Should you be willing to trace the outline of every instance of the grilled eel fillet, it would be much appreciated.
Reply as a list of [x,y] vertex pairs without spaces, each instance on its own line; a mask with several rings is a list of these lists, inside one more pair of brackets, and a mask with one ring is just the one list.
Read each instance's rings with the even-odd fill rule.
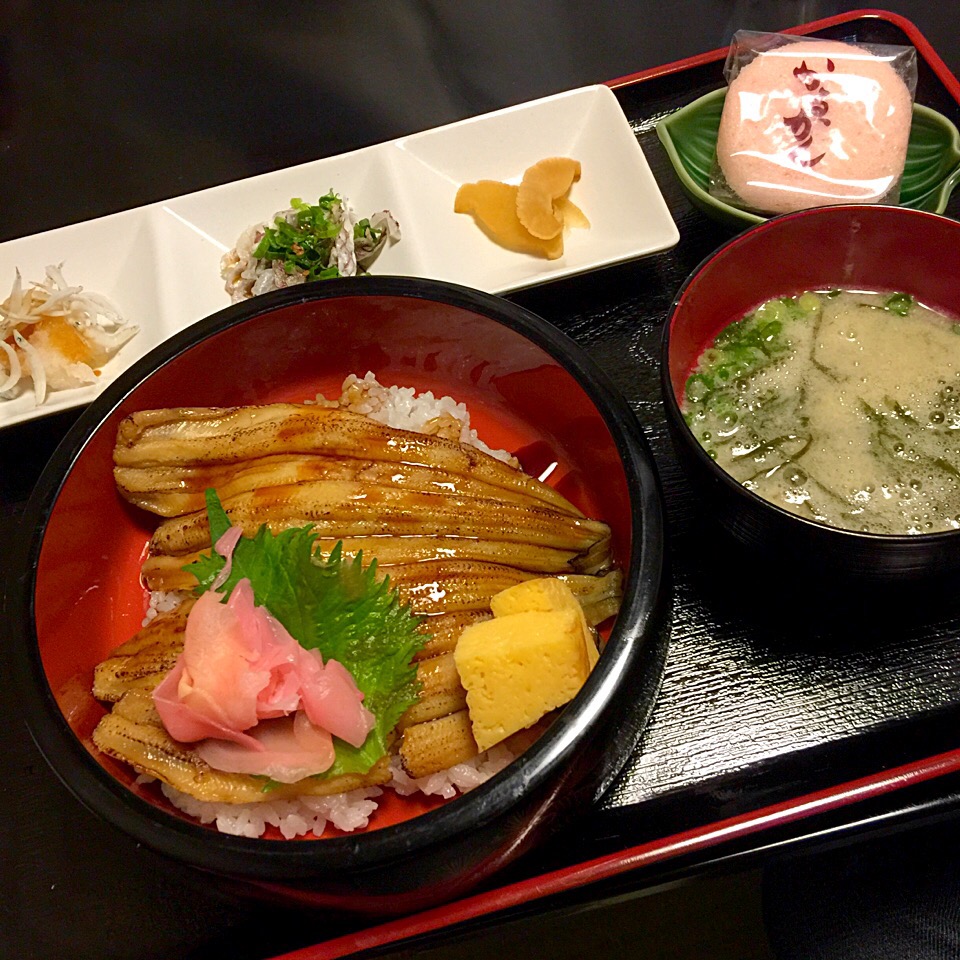
[[[364,416],[318,405],[295,404],[274,404],[259,406],[212,408],[172,408],[136,412],[120,423],[114,454],[116,468],[182,467],[191,468],[244,463],[264,457],[309,454],[430,467],[506,490],[521,493],[565,513],[580,515],[576,508],[554,489],[476,448],[438,437],[388,427]],[[122,471],[118,476],[118,486],[124,491]]]
[[[190,589],[194,579],[181,569],[211,544],[203,498],[206,488],[215,487],[232,523],[252,535],[264,523],[273,531],[312,523],[318,535],[318,549],[327,552],[340,540],[346,553],[364,551],[382,566],[434,560],[493,562],[536,573],[595,573],[610,567],[610,531],[606,524],[587,519],[553,489],[513,467],[459,443],[385,427],[358,415],[307,405],[280,404],[265,407],[144,411],[122,421],[115,449],[115,478],[121,494],[133,503],[167,518],[156,530],[142,575],[152,590]],[[307,446],[324,452],[298,453]],[[198,445],[196,430],[205,441]]]
[[[379,567],[390,573],[394,565],[411,565],[425,561],[474,561],[499,563],[533,574],[551,574],[568,573],[595,574],[609,566],[609,540],[599,541],[596,546],[584,554],[538,545],[447,536],[411,536],[401,537],[384,535],[371,537],[317,538],[315,550],[327,556],[339,541],[344,554],[350,557],[362,552],[365,558],[376,558]],[[209,551],[197,551],[182,555],[149,555],[140,569],[143,582],[150,591],[191,590],[198,585],[196,578],[184,568]]]
[[325,779],[307,778],[294,784],[279,784],[265,795],[262,778],[216,770],[204,762],[190,745],[178,742],[169,736],[153,704],[152,692],[174,664],[182,650],[187,617],[194,600],[188,599],[173,611],[160,614],[95,668],[93,692],[97,699],[113,703],[112,710],[102,718],[93,732],[93,742],[102,752],[132,765],[138,772],[150,775],[199,800],[223,803],[246,803],[308,795],[329,795],[386,783],[391,779],[388,756],[380,759],[367,774],[349,774]]
[[[425,615],[481,610],[488,611],[490,599],[501,590],[543,575],[499,563],[459,560],[430,560],[414,563],[377,566],[378,577],[389,577],[391,587],[396,590],[402,602],[409,604],[415,613]],[[616,613],[621,599],[622,585],[619,571],[614,570],[600,575],[574,574],[558,574],[558,578],[566,582],[585,608],[588,617],[594,626]],[[191,574],[185,574],[179,579],[166,581],[167,590],[175,582],[179,588],[190,589],[197,583]]]
[[[115,466],[114,475],[118,488],[126,499],[143,509],[165,517],[177,516],[205,509],[204,491],[215,487],[221,499],[260,488],[317,480],[333,480],[388,484],[406,490],[492,498],[519,503],[543,503],[541,499],[519,490],[510,489],[437,467],[401,462],[328,456],[320,454],[275,454],[239,463],[202,463],[195,465]],[[581,515],[571,506],[566,509],[558,502],[550,505],[574,516]]]
[[[402,490],[391,485],[332,480],[317,480],[260,488],[221,499],[231,524],[241,527],[245,535],[253,536],[264,523],[273,531],[312,524],[320,537],[339,539],[388,533],[403,536],[457,536],[511,543],[531,543],[581,554],[610,537],[609,527],[601,521],[572,516],[543,505],[520,504],[491,498]],[[152,554],[180,555],[211,546],[206,510],[161,521],[150,542]]]
[[[317,548],[327,553],[339,539],[345,551],[373,556],[405,602],[428,619],[422,628],[429,638],[417,658],[421,696],[399,722],[400,754],[408,773],[419,778],[477,755],[452,652],[464,625],[489,616],[489,599],[505,587],[545,573],[561,575],[579,597],[593,626],[616,612],[622,595],[619,572],[601,574],[610,564],[610,528],[587,518],[551,487],[467,445],[382,426],[366,417],[312,405],[276,404],[260,407],[153,410],[135,414],[121,422],[114,454],[117,489],[132,503],[167,518],[156,530],[142,574],[149,589],[191,589],[196,580],[182,568],[211,546],[202,494],[215,486],[232,523],[251,536],[264,523],[274,531],[312,523],[319,535]],[[174,663],[182,647],[188,600],[175,613],[158,617],[96,669],[94,694],[115,704],[93,735],[99,748],[198,798],[237,803],[264,799],[259,779],[210,770],[189,747],[169,739],[152,707],[151,691]],[[309,781],[309,792],[332,793],[384,782],[390,777],[381,762],[367,776]],[[271,796],[308,792],[297,784]]]
[[[182,649],[187,615],[194,601],[189,597],[176,610],[159,615],[95,668],[93,693],[97,699],[114,703],[112,711],[103,717],[93,733],[93,741],[100,750],[198,799],[227,803],[254,802],[265,799],[260,778],[216,771],[203,762],[190,746],[173,740],[165,731],[152,704],[152,691],[173,666]],[[420,628],[429,638],[418,656],[419,699],[399,720],[400,758],[411,777],[426,776],[476,756],[480,752],[473,738],[466,707],[466,696],[454,663],[453,650],[464,626],[489,616],[489,596],[466,610],[428,615]],[[322,795],[386,783],[390,778],[387,761],[381,760],[366,774],[331,778],[327,780],[308,779],[270,791],[270,798],[309,794]],[[593,625],[607,618],[611,604],[619,605],[620,580],[617,571],[602,577],[563,577],[580,596],[589,622]],[[416,612],[417,598],[411,598]]]
[[499,562],[536,572],[596,572],[610,565],[610,531],[606,524],[586,518],[555,490],[501,461],[459,443],[382,426],[362,416],[310,405],[279,404],[265,407],[155,410],[136,413],[122,422],[114,452],[116,481],[121,494],[133,503],[167,518],[155,531],[145,575],[153,590],[185,587],[180,570],[166,557],[190,557],[211,544],[203,497],[206,488],[215,487],[232,523],[251,535],[264,523],[274,531],[312,523],[323,542],[348,541],[353,552],[365,548],[385,564],[445,558]]
[[391,779],[388,756],[381,758],[368,773],[361,775],[343,775],[327,779],[307,778],[294,784],[271,785],[269,795],[263,792],[264,779],[242,774],[228,773],[210,768],[189,746],[172,740],[162,725],[150,693],[134,689],[123,695],[100,721],[93,734],[93,741],[102,752],[127,762],[141,773],[148,774],[199,800],[223,803],[247,803],[309,795],[328,795],[386,783]]

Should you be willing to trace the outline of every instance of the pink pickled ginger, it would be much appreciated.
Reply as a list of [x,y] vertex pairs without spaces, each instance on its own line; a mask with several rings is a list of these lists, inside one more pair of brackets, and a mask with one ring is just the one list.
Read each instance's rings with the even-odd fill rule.
[[299,710],[295,716],[265,721],[255,729],[254,736],[260,745],[260,750],[251,750],[239,744],[225,740],[207,739],[200,742],[196,748],[198,755],[213,768],[225,771],[266,776],[280,783],[294,783],[303,778],[328,769],[334,761],[334,747],[330,733],[312,724],[305,712]]
[[204,593],[196,602],[187,619],[184,648],[174,667],[154,691],[154,702],[166,729],[174,739],[185,742],[206,741],[197,751],[212,767],[229,772],[260,773],[281,781],[271,770],[297,779],[327,770],[334,760],[331,734],[359,748],[376,721],[362,703],[363,697],[348,670],[335,660],[323,661],[318,651],[304,649],[265,608],[256,606],[250,581],[239,580],[226,604],[214,590]]

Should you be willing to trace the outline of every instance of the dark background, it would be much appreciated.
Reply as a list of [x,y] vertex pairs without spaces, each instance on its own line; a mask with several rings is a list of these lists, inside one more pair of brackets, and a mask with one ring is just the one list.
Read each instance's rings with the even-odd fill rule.
[[[367,2],[207,3],[143,0],[44,3],[7,0],[0,12],[0,241],[359,147],[582,85],[604,81],[725,45],[736,28],[780,29],[862,6],[825,0],[493,0],[371,0]],[[960,68],[954,3],[914,0],[889,5],[916,24],[957,73]]]

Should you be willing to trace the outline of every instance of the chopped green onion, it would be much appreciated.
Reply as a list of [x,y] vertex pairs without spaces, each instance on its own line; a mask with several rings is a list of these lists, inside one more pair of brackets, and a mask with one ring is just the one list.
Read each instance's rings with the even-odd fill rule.
[[884,309],[899,316],[904,317],[908,314],[911,308],[916,301],[911,295],[903,293],[894,293],[885,299],[883,303]]

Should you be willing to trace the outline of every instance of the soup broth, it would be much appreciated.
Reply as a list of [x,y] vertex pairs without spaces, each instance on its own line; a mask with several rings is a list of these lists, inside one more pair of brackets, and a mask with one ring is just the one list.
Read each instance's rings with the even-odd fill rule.
[[713,346],[705,350],[686,385],[683,412],[691,429],[711,457],[735,479],[764,498],[801,516],[837,527],[886,534],[914,534],[960,528],[960,324],[915,302],[908,295],[829,291],[771,300],[721,332]]

